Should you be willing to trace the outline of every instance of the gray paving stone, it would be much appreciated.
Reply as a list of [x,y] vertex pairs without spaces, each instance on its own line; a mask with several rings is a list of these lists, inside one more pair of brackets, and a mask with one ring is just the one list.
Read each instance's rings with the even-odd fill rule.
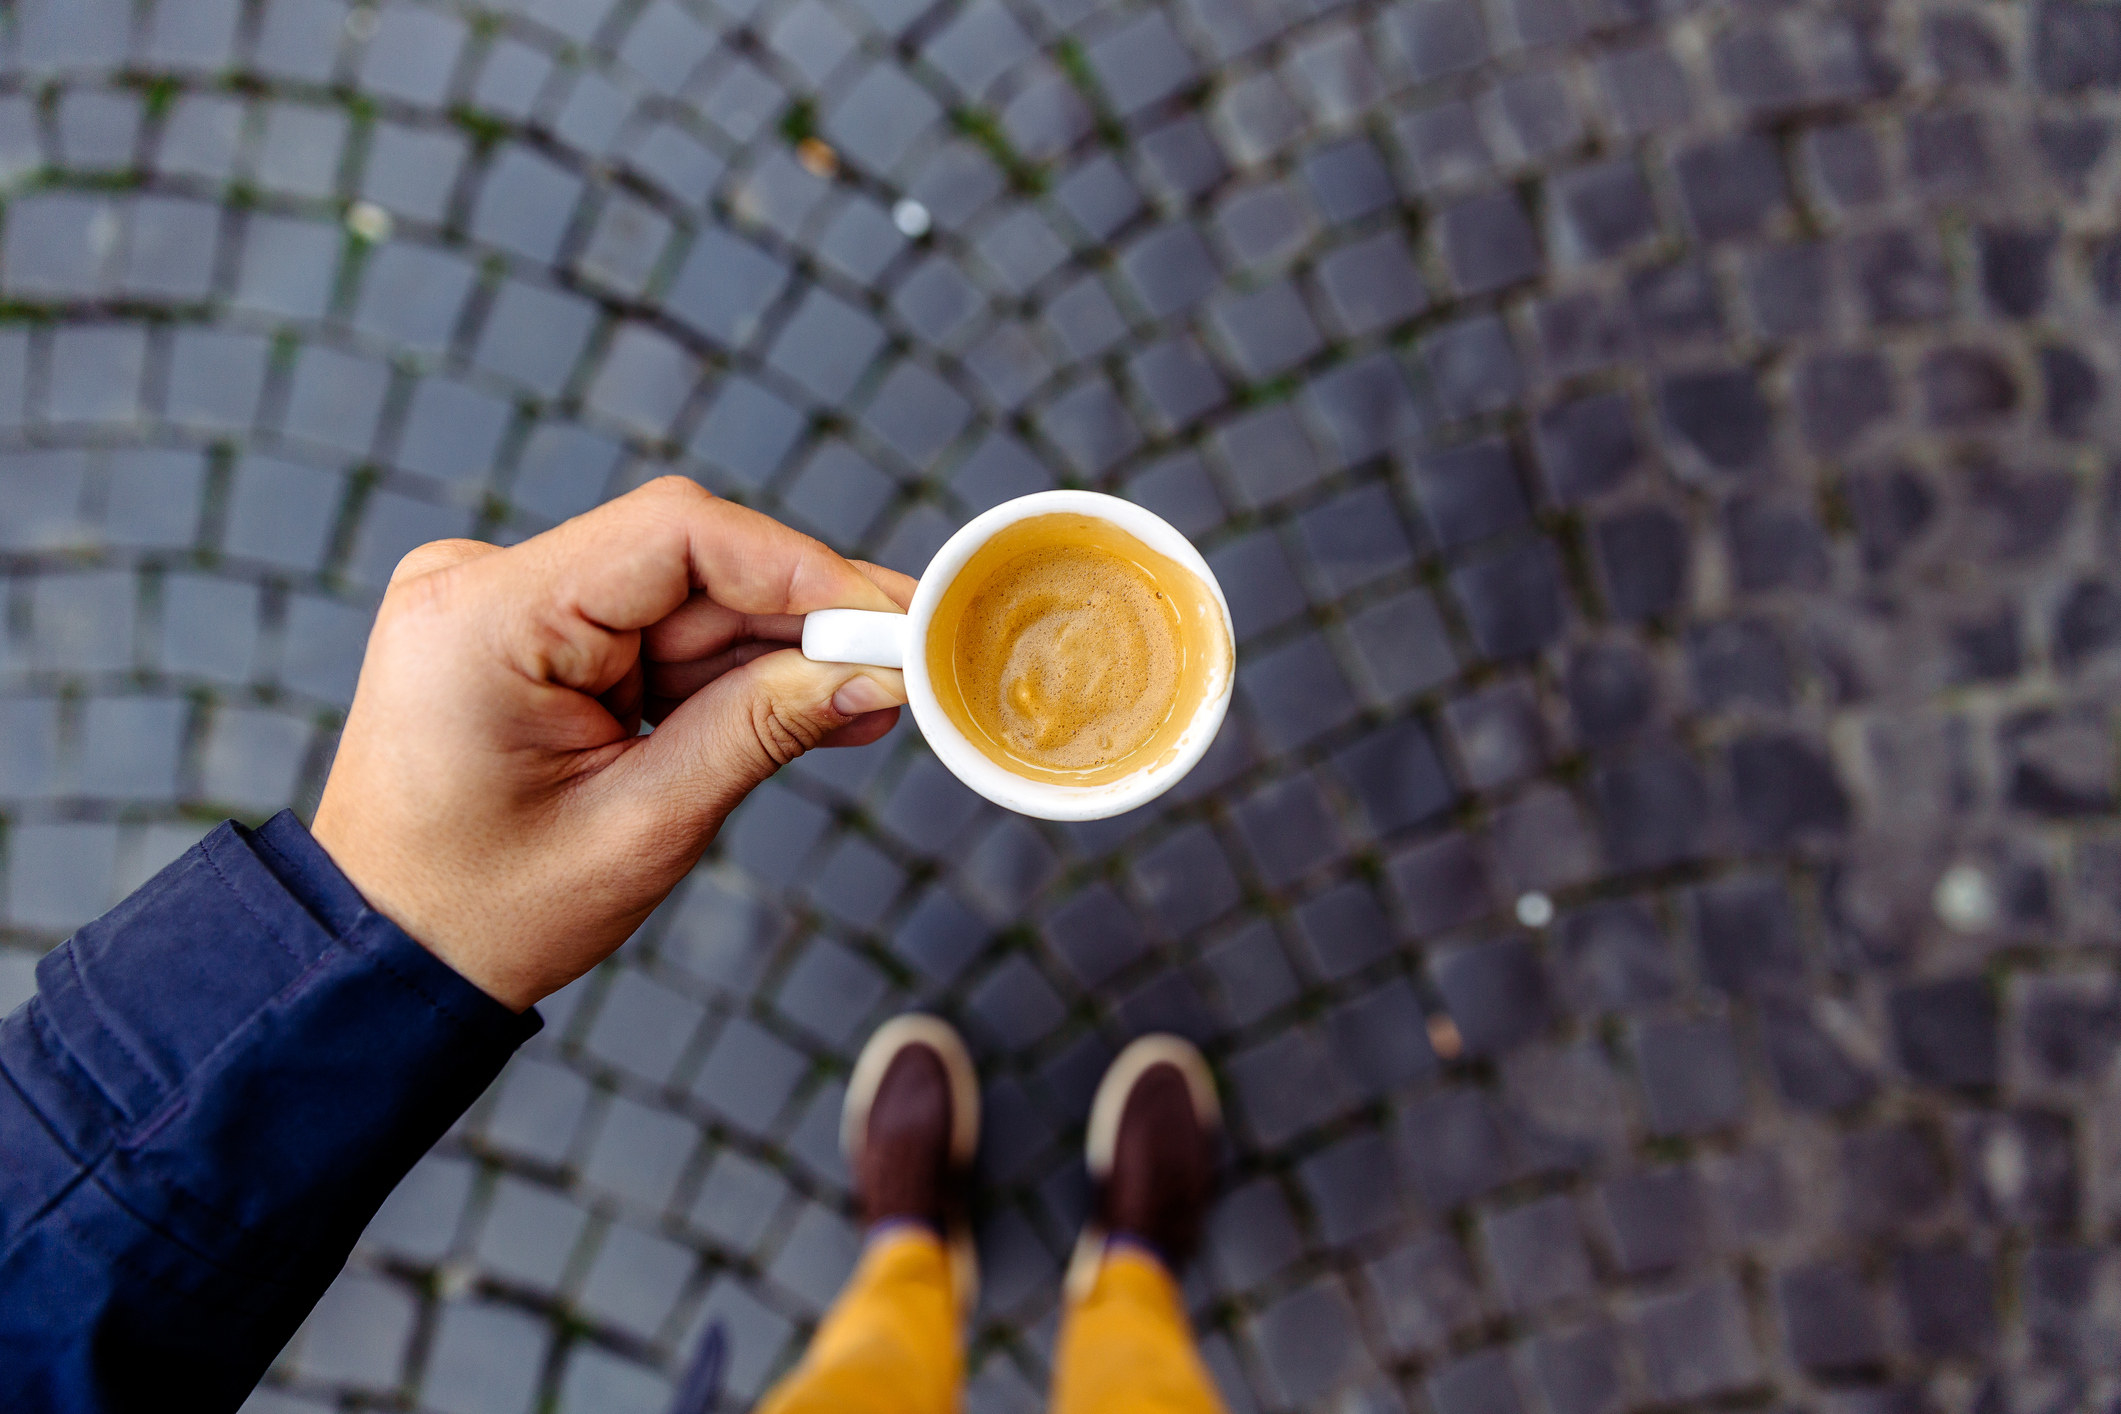
[[1747,1328],[1742,1296],[1727,1278],[1645,1300],[1635,1310],[1633,1324],[1650,1390],[1657,1399],[1688,1399],[1748,1385],[1759,1379],[1760,1363]]
[[352,321],[357,329],[434,355],[448,350],[477,279],[477,266],[457,254],[431,247],[390,242],[371,253],[363,267],[360,291],[353,308]]
[[152,9],[140,34],[137,52],[140,57],[156,67],[210,73],[225,67],[234,56],[241,9],[236,0],[205,0],[193,5],[160,4]]
[[1536,236],[1516,197],[1504,189],[1467,198],[1443,210],[1437,219],[1443,255],[1460,294],[1475,295],[1491,292],[1535,275],[1543,263]]
[[777,1172],[735,1151],[726,1149],[719,1151],[701,1181],[691,1212],[692,1223],[739,1254],[753,1251],[793,1192]]
[[54,116],[55,156],[59,165],[80,172],[116,172],[131,168],[138,145],[142,119],[141,106],[136,97],[121,91],[76,88],[60,94]]
[[650,1414],[667,1406],[674,1393],[671,1382],[650,1368],[586,1343],[576,1346],[569,1354],[559,1382],[557,1408],[567,1414],[589,1414],[593,1411],[604,1411],[608,1414]]
[[77,452],[19,452],[6,458],[3,486],[8,513],[0,537],[10,549],[31,550],[91,544],[97,537],[83,509],[92,467],[87,453]]
[[608,1102],[581,1164],[581,1180],[588,1186],[652,1214],[670,1207],[679,1181],[702,1138],[698,1127],[685,1119],[617,1095]]
[[302,1376],[380,1394],[394,1393],[403,1379],[417,1316],[417,1298],[407,1286],[380,1275],[349,1271],[341,1275],[324,1294],[307,1319],[297,1340],[296,1368]]
[[398,216],[439,227],[449,213],[452,198],[469,153],[469,144],[461,134],[389,121],[379,122],[370,133],[359,188],[362,198],[376,203]]
[[50,423],[125,423],[138,420],[142,385],[148,354],[146,329],[136,325],[112,324],[67,327],[55,332],[50,349],[49,377],[51,381],[44,417]]
[[1632,1028],[1636,1056],[1652,1129],[1663,1134],[1703,1133],[1725,1127],[1738,1119],[1745,1106],[1744,1079],[1730,1027],[1724,1019],[1712,1017],[1698,1021],[1645,1021]]
[[889,174],[910,152],[916,140],[929,131],[942,114],[940,105],[903,75],[880,64],[872,67],[847,88],[823,118],[822,131],[852,160],[878,176]]
[[623,429],[650,442],[665,438],[697,384],[701,370],[697,359],[671,338],[643,324],[629,323],[619,326],[585,395],[586,403]]
[[575,1310],[592,1321],[644,1340],[652,1339],[670,1318],[679,1296],[692,1273],[696,1259],[687,1247],[628,1224],[614,1224],[605,1232],[574,1301]]
[[514,411],[508,402],[466,384],[440,378],[427,378],[416,385],[406,410],[393,461],[405,470],[459,486],[476,487],[485,484],[492,476],[495,459]]
[[116,901],[114,886],[119,835],[115,826],[104,824],[24,824],[11,829],[8,841],[7,917],[11,926],[45,934],[62,935],[100,915]]
[[529,117],[555,68],[554,60],[543,50],[505,36],[489,48],[472,86],[472,97],[478,109],[519,120]]
[[110,258],[123,227],[115,202],[84,194],[53,192],[30,195],[11,205],[10,219],[0,251],[7,292],[29,299],[80,300],[103,294],[109,285]]
[[462,507],[448,507],[392,491],[372,493],[361,505],[359,524],[347,566],[348,575],[356,582],[379,590],[385,585],[401,560],[416,547],[437,539],[464,537],[472,528],[472,515]]
[[838,1291],[859,1257],[861,1237],[855,1226],[840,1215],[815,1203],[805,1207],[767,1270],[768,1278],[812,1311],[822,1311]]
[[668,1084],[705,1016],[705,1009],[681,993],[632,968],[621,968],[602,996],[582,1046],[586,1055],[653,1085]]
[[[179,94],[162,122],[158,145],[151,159],[155,170],[163,174],[219,183],[234,176],[243,139],[245,108],[241,102],[227,96],[191,91]],[[157,6],[157,16],[197,11],[198,6]]]
[[79,673],[124,671],[134,665],[138,617],[139,586],[133,574],[118,570],[45,574],[33,578],[29,600],[29,638],[26,644],[28,662],[34,667]]
[[821,402],[834,402],[848,394],[884,342],[884,332],[868,316],[821,289],[812,289],[795,309],[765,355],[769,365],[790,377]]
[[761,1025],[739,1015],[722,1025],[691,1083],[691,1090],[716,1115],[752,1134],[766,1134],[795,1091],[795,1086],[810,1070],[810,1059]]
[[292,803],[313,735],[310,724],[300,718],[266,710],[224,706],[213,713],[200,760],[198,794],[202,801],[226,806],[262,818]]
[[555,1292],[588,1222],[588,1215],[576,1202],[525,1179],[505,1174],[498,1179],[475,1243],[474,1256],[481,1269],[502,1281],[543,1294]]
[[103,535],[109,544],[138,549],[188,549],[198,542],[207,471],[205,456],[185,451],[144,449],[111,453],[105,464]]
[[331,78],[344,26],[346,7],[331,0],[270,0],[250,51],[253,65],[273,78],[321,83]]
[[[1358,1274],[1345,1320],[1404,1380],[1473,1359],[1459,1398],[1529,1400],[1549,1414],[1709,1399],[1911,1408],[1939,1364],[2025,1405],[2035,1386],[1994,1352],[2083,1361],[2106,1338],[2074,1255],[2009,1260],[2026,1302],[1998,1306],[1983,1229],[2027,1233],[2035,1251],[2110,1208],[2102,1105],[2103,1001],[2026,988],[2058,946],[2103,948],[2120,929],[2100,719],[2025,683],[2103,683],[2121,622],[2110,588],[2074,564],[2106,542],[2087,447],[2110,413],[2097,324],[2121,299],[2121,246],[2092,209],[2110,151],[2116,29],[2097,8],[2052,0],[2015,22],[1937,9],[1893,26],[1825,15],[1420,0],[1366,10],[1200,1],[516,6],[472,40],[434,7],[386,6],[349,28],[341,0],[154,3],[99,30],[96,6],[22,8],[3,61],[27,97],[0,98],[0,174],[20,184],[0,239],[0,290],[36,317],[0,331],[0,540],[11,560],[1,789],[23,804],[10,835],[124,803],[128,818],[51,881],[40,938],[107,902],[197,835],[172,790],[202,791],[204,755],[170,776],[173,696],[272,691],[200,717],[202,753],[228,712],[344,707],[373,594],[406,547],[476,523],[515,540],[643,478],[628,439],[683,444],[679,467],[846,546],[917,570],[966,514],[1054,483],[1109,484],[1199,537],[1229,594],[1244,681],[1231,727],[1167,809],[1052,831],[1002,819],[921,752],[820,758],[746,804],[712,861],[645,929],[634,972],[727,1015],[685,1031],[668,1080],[619,1077],[634,1116],[701,1118],[746,1151],[695,1160],[732,1214],[599,1155],[579,1067],[611,1062],[576,986],[549,1005],[550,1132],[512,1079],[461,1137],[507,1171],[501,1205],[587,1191],[736,1266],[690,1293],[628,1304],[632,1288],[600,1274],[580,1353],[559,1353],[495,1405],[663,1407],[673,1361],[712,1313],[731,1321],[750,1399],[793,1334],[788,1313],[821,1303],[831,1263],[792,1258],[790,1289],[765,1276],[807,1197],[842,1194],[837,1081],[813,1078],[808,1046],[845,1055],[900,987],[966,1015],[1021,1121],[998,1129],[990,1174],[1024,1188],[992,1230],[1004,1355],[978,1362],[977,1400],[1022,1403],[1052,1310],[1048,1240],[1087,1202],[1061,1143],[1113,1044],[1158,1025],[1211,1037],[1227,1059],[1318,1037],[1333,1103],[1288,1111],[1291,1138],[1246,1155],[1305,1199],[1203,1286],[1228,1330],[1210,1339],[1233,1410],[1290,1404],[1330,1364],[1252,1335],[1328,1271]],[[1593,1217],[1598,1291],[1489,1327],[1453,1239],[1410,1238],[1392,1167],[1433,1214],[1529,1179],[1475,1225],[1542,1200]],[[1946,838],[1993,809],[1998,923],[1963,943],[1928,923],[1940,858],[1898,843],[1898,739],[1870,714],[1928,723],[1932,691],[2005,696],[1944,712],[1928,823]],[[526,1259],[474,1301],[557,1311],[595,1270],[636,1272],[574,1203],[549,1219],[558,1256]],[[415,1270],[444,1259],[467,1215],[464,1160],[377,1226],[371,1251]],[[304,1409],[347,1396],[446,1407],[428,1376],[457,1347],[431,1325],[388,1388],[310,1378],[290,1355]],[[715,1109],[742,1081],[698,1088],[737,1020],[788,1050],[741,1121]],[[1427,969],[1531,950],[1538,1006]],[[1709,1262],[1758,1262],[1759,1339],[1731,1339]],[[1305,1406],[1404,1410],[1360,1351]],[[1528,891],[1560,898],[1534,943],[1456,933]],[[1505,1050],[1439,1083],[1428,1011]],[[1847,1130],[1802,1165],[1762,1142],[1768,1114]],[[1531,1036],[1555,1012],[1611,1031],[1640,1093],[1597,1048]],[[396,233],[356,241],[326,204],[382,206]],[[1950,1090],[1950,1124],[1861,1124]],[[2011,941],[1998,977],[1969,988],[1980,962],[1928,950]],[[820,123],[840,177],[812,175],[791,140]],[[1855,1296],[1834,1266],[1850,1241],[1880,1246]],[[1635,1139],[1719,1151],[1641,1171]],[[1809,1304],[1844,1346],[1788,1319]]]
[[476,1176],[476,1166],[464,1159],[429,1156],[419,1161],[393,1191],[363,1233],[362,1244],[421,1264],[438,1261],[452,1250],[469,1203]]
[[1431,1404],[1442,1414],[1519,1414],[1524,1407],[1509,1363],[1501,1351],[1492,1349],[1467,1355],[1440,1366],[1427,1379],[1425,1388]]
[[486,319],[474,357],[480,366],[519,383],[547,398],[560,392],[575,367],[598,317],[595,304],[557,290],[510,280],[501,285]]
[[1352,1304],[1343,1285],[1333,1278],[1323,1278],[1284,1296],[1260,1313],[1248,1333],[1266,1362],[1280,1398],[1289,1405],[1302,1406],[1316,1400],[1343,1383],[1368,1373],[1369,1363],[1354,1333]]
[[150,697],[97,697],[88,702],[80,729],[82,743],[76,791],[89,799],[170,802],[176,798],[179,766],[190,709],[182,699]]
[[282,640],[278,679],[288,688],[325,702],[343,706],[350,704],[373,613],[313,595],[290,596]]
[[0,697],[0,722],[6,729],[0,736],[0,796],[12,800],[34,800],[53,792],[60,784],[62,772],[60,722],[57,699],[45,697]]
[[264,106],[262,136],[255,160],[254,175],[265,189],[301,199],[330,197],[337,188],[343,154],[350,129],[350,117],[341,109],[318,105],[273,103]]
[[172,422],[211,431],[245,431],[255,423],[266,378],[271,345],[262,337],[243,333],[186,328],[172,336],[163,414]]
[[1595,1285],[1574,1204],[1567,1197],[1555,1196],[1485,1216],[1482,1226],[1483,1247],[1507,1309],[1523,1312],[1584,1295]]
[[549,262],[556,254],[583,190],[580,180],[560,166],[522,146],[509,145],[489,162],[471,210],[470,229],[475,238],[534,262]]
[[245,220],[243,250],[234,293],[237,304],[270,316],[311,321],[322,316],[329,302],[343,238],[336,228],[326,223],[254,213]]
[[500,1082],[497,1097],[476,1129],[481,1142],[497,1151],[555,1167],[563,1163],[572,1152],[591,1103],[592,1091],[587,1081],[575,1071],[547,1062],[527,1059],[512,1067]]
[[552,1338],[546,1323],[530,1313],[492,1302],[451,1302],[441,1308],[420,1386],[421,1403],[444,1414],[522,1414],[530,1408]]

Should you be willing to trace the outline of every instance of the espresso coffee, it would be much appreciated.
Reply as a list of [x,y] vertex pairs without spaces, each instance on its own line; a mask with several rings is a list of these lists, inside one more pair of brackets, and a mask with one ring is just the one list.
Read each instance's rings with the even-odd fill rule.
[[1200,577],[1107,521],[1077,513],[1033,516],[1004,528],[976,552],[942,594],[927,636],[928,671],[941,707],[961,732],[995,762],[1029,779],[1074,785],[1101,785],[1145,768],[1172,751],[1200,705],[1223,687],[1233,655],[1217,598]]

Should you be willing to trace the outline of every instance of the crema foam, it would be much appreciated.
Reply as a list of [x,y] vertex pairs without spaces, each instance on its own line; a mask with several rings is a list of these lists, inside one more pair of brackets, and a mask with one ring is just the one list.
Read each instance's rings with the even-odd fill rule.
[[965,735],[999,765],[1033,779],[1080,785],[1104,784],[1145,768],[1171,751],[1201,703],[1220,689],[1231,660],[1231,646],[1217,600],[1200,577],[1110,523],[1090,516],[1060,512],[1028,518],[1002,530],[975,554],[943,593],[928,638],[929,673],[944,711]]

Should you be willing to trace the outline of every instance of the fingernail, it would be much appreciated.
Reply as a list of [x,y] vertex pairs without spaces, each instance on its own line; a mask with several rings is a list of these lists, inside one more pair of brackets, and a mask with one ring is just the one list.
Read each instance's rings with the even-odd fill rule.
[[853,717],[868,712],[899,705],[901,701],[874,679],[867,676],[856,676],[843,685],[834,696],[832,704],[835,711],[844,716]]

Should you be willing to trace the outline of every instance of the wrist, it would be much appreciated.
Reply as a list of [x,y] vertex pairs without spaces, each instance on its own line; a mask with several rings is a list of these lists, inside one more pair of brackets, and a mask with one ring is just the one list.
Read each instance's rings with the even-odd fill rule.
[[447,910],[431,907],[417,890],[404,885],[405,873],[388,859],[387,852],[369,849],[358,832],[343,829],[337,813],[328,809],[328,801],[320,806],[310,833],[371,910],[385,918],[430,953],[497,1002],[520,1015],[547,994],[514,973],[492,949],[483,947]]

